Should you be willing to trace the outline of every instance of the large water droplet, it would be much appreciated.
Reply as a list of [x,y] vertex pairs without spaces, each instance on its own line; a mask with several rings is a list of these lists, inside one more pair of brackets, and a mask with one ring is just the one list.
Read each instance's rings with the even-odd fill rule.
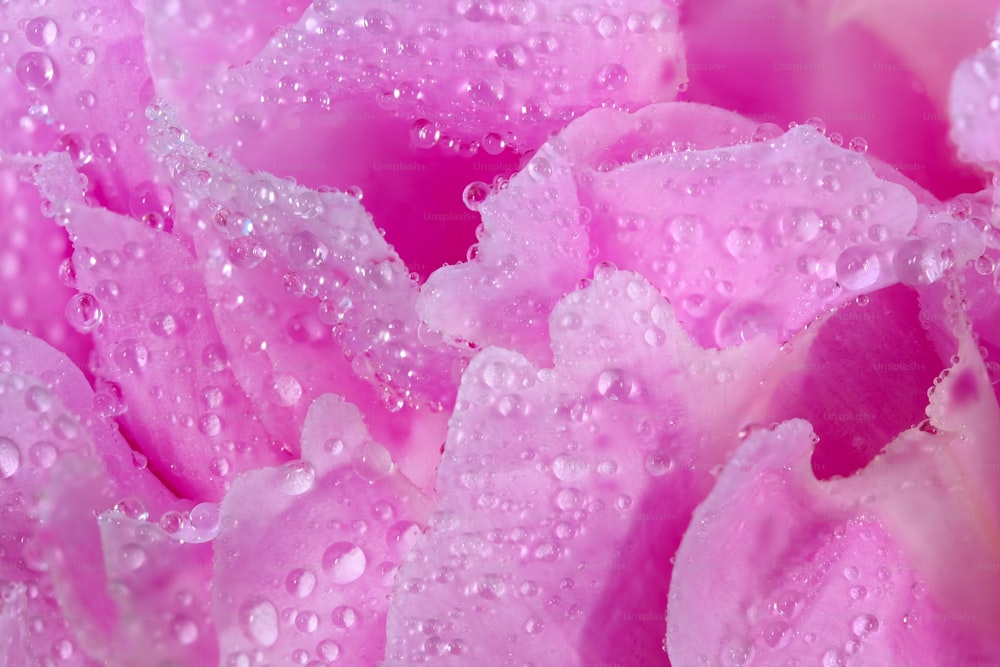
[[260,646],[267,648],[272,646],[277,642],[279,635],[278,612],[273,603],[263,598],[255,598],[243,603],[238,612],[238,618],[240,629],[247,638]]
[[727,235],[724,242],[726,249],[734,258],[741,259],[746,259],[755,257],[760,253],[763,248],[763,242],[760,236],[754,229],[744,226],[740,226],[731,230]]
[[732,303],[721,312],[716,322],[715,333],[717,344],[723,348],[735,347],[759,335],[776,336],[777,327],[774,323],[773,316],[769,309],[764,305],[753,302],[738,301]]
[[20,57],[15,66],[16,75],[19,81],[30,91],[41,89],[51,84],[56,77],[55,65],[49,56],[40,52],[27,52]]
[[900,282],[906,285],[914,287],[921,287],[929,285],[935,282],[942,276],[944,269],[940,257],[933,247],[921,239],[912,239],[902,244],[897,250],[893,259],[893,267]]
[[308,570],[299,568],[291,571],[288,575],[285,582],[286,590],[292,595],[298,598],[307,598],[313,591],[317,582],[317,578],[315,574]]
[[55,21],[47,17],[37,17],[30,20],[25,27],[25,35],[29,43],[37,47],[43,47],[52,44],[58,36],[58,26]]
[[625,371],[618,369],[607,369],[600,374],[598,378],[597,387],[600,395],[609,400],[616,401],[627,399],[631,392],[632,388],[632,383]]
[[20,465],[20,451],[16,443],[12,440],[6,437],[0,437],[0,478],[8,478],[14,475],[17,471]]
[[297,460],[288,462],[282,466],[283,477],[281,481],[281,490],[286,494],[291,496],[300,495],[307,492],[314,486],[316,475],[315,469],[312,464],[307,461],[301,460]]
[[103,319],[103,311],[97,298],[90,293],[79,293],[71,297],[66,307],[66,319],[72,327],[81,333],[88,333],[97,327]]
[[364,574],[367,562],[366,556],[363,550],[355,544],[348,542],[338,542],[327,548],[322,557],[322,568],[336,584],[348,584],[354,582]]
[[877,281],[880,273],[880,262],[877,255],[872,249],[862,246],[853,246],[846,249],[841,253],[836,261],[836,269],[838,281],[845,287],[852,290],[861,290],[869,287]]
[[311,231],[301,231],[292,236],[289,242],[288,249],[293,265],[300,269],[307,268],[316,268],[326,260],[329,250],[328,246]]

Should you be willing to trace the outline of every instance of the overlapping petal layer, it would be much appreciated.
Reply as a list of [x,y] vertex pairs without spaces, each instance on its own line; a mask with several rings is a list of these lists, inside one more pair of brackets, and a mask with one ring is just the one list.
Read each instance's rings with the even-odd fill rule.
[[682,330],[671,308],[647,281],[635,274],[603,268],[589,286],[561,300],[551,317],[554,369],[540,369],[519,353],[491,347],[475,357],[465,374],[438,478],[438,507],[429,532],[403,567],[389,618],[388,664],[489,664],[503,655],[516,663],[576,665],[608,661],[636,665],[662,664],[663,613],[670,559],[696,502],[712,487],[711,469],[725,459],[746,419],[754,421],[770,393],[765,378],[789,358],[778,353],[776,343],[760,337],[736,350],[703,350]]
[[371,439],[358,410],[335,395],[323,395],[312,404],[302,434],[302,458],[280,467],[256,470],[238,478],[221,506],[221,530],[217,539],[213,585],[213,617],[219,629],[225,664],[251,664],[251,655],[271,664],[379,664],[385,651],[385,616],[397,569],[425,525],[431,510],[430,500],[397,471],[388,450]]

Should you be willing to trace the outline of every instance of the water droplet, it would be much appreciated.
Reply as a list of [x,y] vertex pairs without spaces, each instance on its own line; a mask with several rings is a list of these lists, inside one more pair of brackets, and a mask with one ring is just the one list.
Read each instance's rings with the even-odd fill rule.
[[309,491],[314,485],[316,477],[316,471],[312,464],[307,461],[301,460],[286,462],[282,467],[283,477],[281,481],[281,491],[290,496],[300,495]]
[[525,624],[525,631],[529,634],[539,634],[544,628],[544,623],[538,616],[533,616],[527,620]]
[[298,630],[304,634],[312,634],[318,628],[319,622],[319,615],[312,611],[304,611],[297,614],[295,618],[295,625]]
[[411,125],[410,132],[410,139],[412,144],[418,148],[430,148],[437,144],[441,137],[440,131],[435,124],[428,120],[424,119],[418,119]]
[[358,615],[354,609],[348,606],[339,606],[332,611],[331,618],[333,624],[337,627],[343,629],[350,629],[355,625],[358,619]]
[[716,322],[715,333],[717,344],[721,347],[726,348],[735,347],[760,335],[775,337],[777,328],[773,320],[773,315],[767,307],[760,303],[741,301],[736,301],[725,308],[720,314]]
[[863,639],[875,632],[879,629],[879,624],[878,620],[874,615],[866,613],[860,615],[855,618],[851,625],[852,631],[859,639]]
[[612,63],[602,67],[597,73],[596,78],[597,82],[601,89],[609,91],[614,91],[622,89],[627,85],[628,79],[628,72],[625,67],[617,63]]
[[322,557],[322,568],[332,579],[337,584],[348,584],[354,582],[364,574],[367,563],[367,559],[363,550],[355,544],[350,542],[338,542],[327,548]]
[[33,445],[29,453],[30,460],[39,467],[45,469],[51,468],[55,463],[58,457],[58,451],[53,443],[46,441],[39,441]]
[[129,571],[135,571],[144,565],[147,557],[144,549],[140,545],[133,543],[129,543],[122,546],[119,552],[119,560],[123,568]]
[[238,614],[239,626],[246,638],[265,648],[271,647],[277,642],[279,635],[278,613],[273,603],[263,598],[254,598],[244,603],[240,608]]
[[272,403],[285,407],[289,407],[298,403],[302,396],[303,391],[300,383],[294,376],[287,374],[280,373],[278,374],[270,374],[264,378],[264,386],[265,394]]
[[326,259],[330,250],[327,245],[313,233],[309,231],[301,231],[293,235],[288,245],[288,249],[293,265],[301,269],[319,267]]
[[233,265],[242,268],[253,268],[259,265],[265,258],[267,254],[266,250],[260,243],[255,236],[244,236],[233,240],[230,245],[228,254],[229,258]]
[[784,134],[784,130],[775,123],[763,123],[756,128],[751,136],[751,142],[759,143],[773,140]]
[[401,521],[392,525],[388,530],[386,534],[386,541],[389,547],[394,554],[401,557],[409,552],[423,534],[420,528],[416,523],[408,521]]
[[922,239],[912,239],[903,243],[897,250],[894,256],[892,264],[898,278],[903,284],[914,287],[921,287],[929,285],[935,282],[942,276],[944,269],[940,258],[934,248]]
[[696,216],[681,214],[673,217],[668,223],[667,228],[671,236],[678,244],[687,245],[694,245],[701,241],[703,234],[703,227],[701,219]]
[[557,479],[567,482],[575,481],[586,475],[588,467],[586,463],[569,454],[564,454],[557,457],[552,464],[552,470]]
[[341,648],[335,641],[328,639],[322,641],[317,645],[316,650],[317,656],[322,660],[329,662],[333,662],[339,659],[341,652]]
[[31,51],[24,54],[19,58],[15,66],[16,75],[21,84],[30,91],[41,89],[51,84],[56,76],[55,66],[51,58],[44,53]]
[[182,645],[189,645],[195,642],[199,635],[199,629],[197,624],[189,618],[185,617],[177,617],[172,624],[172,632],[175,639]]
[[43,47],[52,44],[58,36],[58,25],[51,18],[45,17],[37,17],[30,20],[27,24],[25,30],[25,35],[29,43],[37,47]]
[[363,445],[353,461],[354,471],[363,479],[371,483],[382,477],[391,473],[394,468],[392,457],[387,448],[379,443],[370,441]]
[[670,471],[673,466],[671,458],[665,452],[652,452],[645,457],[644,466],[647,472],[654,477],[658,477],[663,475]]
[[744,226],[740,226],[731,230],[727,235],[724,242],[726,249],[734,258],[741,259],[747,259],[755,257],[760,254],[763,247],[763,242],[760,236],[756,231],[749,227]]
[[524,67],[528,60],[528,55],[526,49],[520,44],[516,42],[501,43],[496,49],[494,59],[498,66],[504,69],[513,70]]
[[9,438],[0,436],[0,478],[4,479],[12,477],[17,471],[20,465],[21,459],[20,451],[16,443]]
[[601,396],[609,400],[616,401],[627,399],[632,390],[632,383],[625,371],[618,369],[608,369],[599,374],[597,385],[598,391]]
[[836,260],[837,280],[845,287],[852,290],[861,290],[869,287],[877,281],[880,273],[880,262],[878,257],[872,249],[862,246],[853,246],[844,250]]
[[863,154],[867,152],[869,147],[867,140],[859,136],[857,137],[853,137],[848,143],[848,148],[855,153]]
[[148,350],[145,345],[138,341],[133,339],[127,339],[122,341],[115,347],[114,356],[115,361],[118,367],[123,371],[130,374],[134,374],[139,372],[147,365],[149,357]]
[[285,586],[288,593],[298,598],[304,599],[310,595],[315,588],[317,578],[315,574],[308,570],[299,568],[290,571],[286,578]]
[[480,207],[490,193],[490,188],[486,183],[479,181],[474,181],[466,186],[463,192],[463,201],[469,210],[478,211]]
[[66,307],[66,319],[72,327],[81,333],[88,333],[97,327],[103,319],[103,312],[97,298],[88,293],[79,293],[71,297]]
[[787,236],[798,242],[807,242],[813,240],[818,234],[821,228],[821,219],[814,209],[806,208],[796,208],[781,218],[781,231]]

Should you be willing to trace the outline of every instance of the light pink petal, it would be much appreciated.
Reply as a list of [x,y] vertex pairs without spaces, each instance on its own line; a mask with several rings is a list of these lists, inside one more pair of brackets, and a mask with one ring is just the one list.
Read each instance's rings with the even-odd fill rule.
[[[108,590],[117,608],[118,622],[110,661],[115,665],[149,664],[217,665],[219,648],[211,617],[212,544],[179,540],[164,531],[160,526],[115,512],[101,515],[100,522],[104,564],[107,569]],[[188,519],[213,532],[218,530],[218,507],[210,503],[194,507]]]
[[[251,173],[200,148],[183,132],[184,139],[168,157],[170,171],[195,208],[180,206],[177,231],[191,234],[196,252],[204,261],[209,292],[217,304],[215,309],[240,382],[257,407],[264,421],[290,442],[311,399],[324,391],[337,390],[365,409],[381,414],[404,409],[438,412],[451,404],[467,354],[428,336],[414,310],[419,286],[355,197],[328,189],[312,190],[261,172]],[[393,427],[378,431],[416,481],[428,481],[439,456],[444,419],[406,411]],[[160,109],[152,132],[156,139],[175,131],[173,110]],[[311,342],[313,350],[305,354],[301,344],[303,337]],[[328,366],[314,360],[330,357]]]
[[606,110],[592,112],[540,149],[527,167],[480,206],[485,228],[475,261],[438,270],[425,285],[419,306],[427,323],[455,338],[522,348],[544,359],[540,334],[550,306],[602,261],[643,273],[677,306],[680,319],[703,346],[731,347],[760,332],[784,341],[824,310],[877,287],[920,276],[897,275],[892,267],[893,251],[917,222],[917,201],[904,187],[877,178],[861,155],[835,146],[809,125],[775,136],[754,135],[749,120],[705,106],[675,104],[648,107],[632,115]]
[[241,665],[255,655],[269,664],[341,663],[363,665],[380,664],[385,648],[385,617],[398,566],[423,529],[431,510],[429,500],[395,469],[391,456],[383,446],[372,441],[357,409],[339,397],[325,394],[312,404],[302,434],[303,458],[280,467],[256,470],[238,477],[221,506],[221,530],[214,544],[213,615],[226,664]]
[[63,355],[27,333],[0,328],[0,355],[2,431],[0,435],[0,493],[6,512],[0,571],[3,588],[1,606],[3,655],[7,664],[30,664],[31,660],[48,658],[65,660],[68,665],[95,665],[86,654],[102,655],[116,618],[107,594],[96,515],[126,498],[131,507],[145,506],[157,511],[171,502],[171,496],[149,472],[140,468],[122,437],[94,410],[94,394],[81,372]]
[[933,0],[830,0],[803,5],[776,0],[710,0],[682,5],[681,22],[688,58],[689,86],[681,99],[723,106],[748,116],[769,128],[816,119],[847,145],[857,136],[878,157],[943,198],[979,187],[982,178],[956,159],[954,147],[948,140],[947,81],[960,59],[985,42],[992,1],[970,0],[958,6]]
[[[1000,25],[994,24],[988,35],[984,34],[971,45],[981,49],[960,62],[952,77],[948,108],[951,121],[951,139],[957,144],[959,156],[966,161],[976,163],[995,172],[1000,161],[1000,138],[994,118],[1000,105],[1000,53],[997,49],[997,40],[1000,35]],[[994,40],[987,48],[986,37]]]
[[143,17],[129,0],[113,0],[98,4],[75,1],[38,6],[31,3],[7,3],[0,12],[4,26],[9,28],[0,50],[5,75],[0,80],[3,103],[3,149],[27,152],[66,151],[89,180],[88,195],[117,211],[129,213],[135,185],[150,178],[153,169],[146,143],[142,111],[155,94],[142,43]]
[[252,135],[267,130],[279,116],[290,116],[354,96],[371,99],[411,121],[431,124],[421,141],[433,144],[436,131],[459,143],[516,144],[521,149],[533,149],[575,116],[604,103],[635,108],[651,102],[673,99],[683,75],[683,55],[677,29],[677,8],[669,4],[647,0],[614,10],[577,7],[568,2],[544,3],[533,0],[510,0],[500,3],[476,1],[408,6],[390,2],[316,2],[293,24],[278,31],[267,47],[249,64],[229,71],[206,88],[203,98],[184,105],[185,121],[215,134],[217,128],[234,128]]
[[761,418],[760,409],[770,398],[761,381],[786,363],[774,342],[761,337],[735,350],[703,350],[683,331],[671,308],[649,283],[633,273],[602,269],[589,286],[562,299],[551,316],[554,368],[540,369],[518,353],[492,347],[475,356],[464,376],[438,479],[438,508],[429,531],[404,565],[389,617],[388,665],[428,664],[491,665],[502,655],[514,664],[573,665],[600,664],[663,665],[662,642],[669,562],[694,506],[712,487],[711,469],[723,462],[745,422]]
[[61,280],[60,264],[69,256],[70,246],[65,231],[42,216],[41,199],[36,188],[22,180],[21,169],[14,167],[0,171],[0,204],[5,212],[0,228],[0,317],[8,326],[25,329],[67,354],[78,365],[85,366],[92,346],[89,340],[71,328],[64,319],[64,306],[74,292]]
[[819,482],[808,464],[815,437],[806,421],[793,421],[751,436],[732,459],[708,499],[697,511],[677,555],[669,602],[667,645],[671,660],[678,664],[784,664],[791,660],[821,664],[970,664],[995,662],[1000,650],[993,623],[996,617],[998,506],[994,481],[998,463],[994,439],[1000,424],[1000,414],[985,368],[969,332],[960,334],[958,360],[935,381],[925,424],[905,431],[855,477]]
[[67,308],[67,317],[79,330],[92,330],[97,350],[94,369],[99,379],[96,407],[107,416],[118,416],[130,438],[140,446],[154,472],[179,493],[192,499],[219,500],[228,482],[239,471],[279,462],[287,456],[264,429],[250,401],[236,383],[214,322],[201,267],[180,238],[151,228],[141,221],[77,204],[70,206],[69,229],[75,248],[73,257],[79,293]]
[[145,0],[143,10],[145,21],[144,41],[158,94],[176,100],[195,98],[210,80],[223,74],[228,68],[241,66],[255,57],[272,37],[273,31],[286,24],[295,22],[310,4],[309,0],[240,2],[209,4],[188,0]]

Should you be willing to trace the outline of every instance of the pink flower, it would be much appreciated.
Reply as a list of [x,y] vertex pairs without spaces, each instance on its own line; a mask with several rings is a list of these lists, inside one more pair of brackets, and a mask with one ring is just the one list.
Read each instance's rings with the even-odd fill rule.
[[981,175],[1000,160],[992,119],[1000,105],[1000,58],[986,28],[995,6],[834,2],[804,8],[770,0],[676,5],[647,0],[612,7],[516,0],[427,3],[321,1],[209,7],[186,1],[4,6],[0,53],[7,70],[0,141],[2,316],[0,339],[0,656],[12,667],[367,665],[965,665],[1000,662],[1000,503],[997,480],[1000,231]]

